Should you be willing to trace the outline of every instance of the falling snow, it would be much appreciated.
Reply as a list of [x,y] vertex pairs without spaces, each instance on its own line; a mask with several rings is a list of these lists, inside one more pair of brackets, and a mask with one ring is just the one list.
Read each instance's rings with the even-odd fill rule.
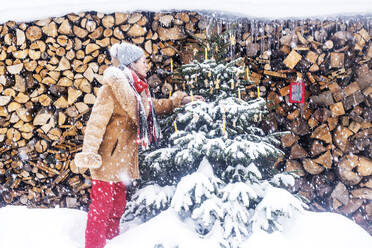
[[[211,165],[204,157],[197,171],[183,177],[177,186],[161,186],[154,184],[145,186],[133,196],[133,202],[129,204],[127,219],[145,211],[150,220],[144,219],[140,222],[134,218],[123,223],[121,227],[121,235],[108,243],[107,248],[132,247],[140,248],[145,247],[219,247],[228,237],[232,236],[232,243],[241,247],[309,247],[330,247],[347,248],[355,246],[360,247],[371,247],[372,239],[364,230],[348,219],[340,215],[331,213],[313,213],[305,210],[305,205],[297,198],[286,191],[275,187],[282,185],[291,186],[295,183],[293,176],[286,174],[279,174],[261,184],[256,183],[263,178],[256,164],[248,162],[266,154],[281,153],[272,145],[276,137],[260,137],[260,130],[251,128],[249,133],[256,134],[253,140],[236,139],[232,142],[226,141],[226,137],[214,137],[216,133],[198,132],[178,132],[171,136],[174,145],[180,145],[176,148],[166,148],[160,152],[150,154],[147,158],[153,158],[153,167],[158,170],[162,169],[160,161],[172,159],[177,153],[180,165],[185,161],[192,162],[192,156],[186,151],[181,151],[182,143],[187,144],[186,149],[201,152],[211,157],[218,147],[232,160],[241,161],[245,159],[246,164],[238,164],[234,170],[237,176],[240,170],[255,177],[249,183],[237,182],[225,185],[216,178]],[[363,13],[372,13],[372,6],[369,0],[364,1],[342,2],[334,0],[324,1],[303,1],[296,5],[293,1],[275,1],[271,0],[251,1],[237,0],[228,2],[222,1],[213,4],[212,11],[210,1],[188,1],[180,2],[167,0],[126,2],[115,0],[109,2],[102,0],[84,0],[80,1],[64,0],[47,1],[43,0],[28,1],[20,0],[3,3],[0,12],[0,21],[3,23],[9,20],[24,21],[46,18],[52,16],[61,16],[68,13],[94,10],[110,13],[118,11],[151,10],[155,11],[180,9],[201,10],[213,17],[217,15],[232,18],[232,13],[250,17],[289,17]],[[24,207],[7,206],[0,209],[0,233],[1,247],[21,248],[26,247],[34,248],[59,247],[80,248],[84,247],[84,232],[87,213],[81,210],[61,209],[28,209]],[[227,119],[246,123],[254,117],[254,109],[259,109],[262,102],[257,101],[255,106],[240,106],[244,109],[237,108],[238,103],[230,98],[213,107],[206,103],[192,104],[187,107],[188,114],[179,114],[176,121],[183,122],[191,121],[190,131],[203,121],[212,122],[221,112],[222,107],[228,114]],[[266,31],[253,20],[253,40]],[[282,35],[289,35],[295,30],[294,21],[288,30],[283,30]],[[22,160],[27,160],[27,152],[21,149],[18,155]],[[258,199],[256,211],[246,209]],[[126,174],[121,177],[126,183],[131,184]],[[241,115],[236,118],[241,112],[250,112],[250,116]],[[164,210],[155,215],[151,209]],[[318,237],[309,243],[305,242],[310,237]],[[252,232],[248,232],[245,225],[251,225]],[[2,97],[0,101],[5,102],[11,99]],[[221,122],[216,122],[214,127],[221,127]],[[215,66],[215,74],[222,68]],[[343,140],[336,140],[339,145],[343,145]],[[210,232],[203,237],[199,232]],[[263,51],[263,38],[259,47]],[[335,189],[343,191],[341,184]],[[236,36],[231,34],[231,44]],[[272,51],[267,51],[266,55],[270,57]],[[281,37],[271,37],[278,41]],[[289,43],[293,48],[296,43]],[[144,208],[135,209],[136,205]],[[221,76],[228,78],[227,73]],[[230,50],[233,57],[234,51]],[[220,189],[220,195],[216,194]]]

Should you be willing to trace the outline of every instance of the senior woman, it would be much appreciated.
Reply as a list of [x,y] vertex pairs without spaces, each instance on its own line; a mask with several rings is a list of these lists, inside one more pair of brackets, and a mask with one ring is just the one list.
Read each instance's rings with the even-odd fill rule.
[[[113,65],[104,71],[103,80],[103,86],[99,89],[98,94],[85,130],[82,152],[76,154],[75,163],[78,167],[90,169],[92,179],[91,198],[85,235],[85,248],[100,248],[105,246],[107,239],[111,239],[119,234],[119,224],[126,205],[126,185],[127,179],[139,179],[138,145],[147,148],[150,143],[159,140],[161,133],[155,114],[168,114],[181,105],[190,102],[190,97],[183,92],[175,92],[169,99],[155,99],[151,98],[149,87],[146,81],[148,66],[146,62],[143,49],[132,44],[126,43],[112,45],[110,52]],[[195,96],[195,100],[204,100],[199,96]]]

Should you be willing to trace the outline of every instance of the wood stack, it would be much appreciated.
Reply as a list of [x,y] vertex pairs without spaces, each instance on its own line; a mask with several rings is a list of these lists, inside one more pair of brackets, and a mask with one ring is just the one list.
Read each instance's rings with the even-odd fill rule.
[[[179,42],[186,39],[188,31],[200,36],[197,24],[200,19],[198,13],[120,13],[106,14],[89,12],[35,21],[30,23],[16,23],[12,21],[0,25],[0,144],[0,185],[1,199],[8,204],[20,204],[34,206],[60,206],[75,207],[86,206],[88,202],[90,184],[88,171],[79,171],[73,163],[74,154],[81,150],[84,128],[99,89],[103,71],[111,64],[107,49],[113,44],[124,41],[131,42],[143,47],[152,70],[169,67],[169,58],[182,53],[185,42]],[[152,79],[153,87],[159,86],[160,82]]]
[[[288,21],[287,25],[281,26],[277,23],[258,24],[273,32],[257,38],[255,44],[250,32],[245,33],[246,40],[240,43],[250,55],[247,59],[252,68],[252,85],[247,89],[251,97],[257,97],[256,88],[269,89],[260,93],[270,101],[268,105],[272,110],[264,126],[270,131],[281,130],[290,130],[291,134],[282,137],[282,144],[288,155],[279,163],[285,171],[294,171],[302,177],[302,187],[295,190],[310,200],[313,209],[324,210],[331,210],[347,215],[366,228],[372,235],[372,123],[372,59],[372,51],[371,30],[361,22],[352,22],[348,25],[334,21],[309,21],[297,26],[295,22]],[[290,83],[299,77],[306,82],[305,104],[289,103]],[[278,36],[278,32],[288,34],[283,36],[270,44],[270,40]],[[258,46],[253,45],[264,41],[265,50],[260,51]],[[253,46],[257,49],[252,57]]]

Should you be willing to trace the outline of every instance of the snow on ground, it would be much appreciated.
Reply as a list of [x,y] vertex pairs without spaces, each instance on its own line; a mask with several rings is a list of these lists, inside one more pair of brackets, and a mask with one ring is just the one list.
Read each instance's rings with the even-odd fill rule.
[[25,207],[15,206],[7,206],[0,209],[0,248],[45,248],[49,247],[58,248],[78,248],[83,247],[84,241],[84,232],[86,223],[87,215],[85,212],[71,209],[29,209]]
[[[83,211],[68,209],[30,209],[18,206],[8,206],[0,209],[0,247],[5,248],[84,248],[84,232],[87,214]],[[287,223],[284,232],[278,232],[271,234],[261,231],[254,233],[244,244],[241,248],[257,247],[294,248],[298,247],[309,248],[326,248],[335,247],[339,248],[362,247],[372,247],[372,237],[358,225],[341,215],[333,213],[317,213],[305,211],[305,213]],[[155,244],[163,243],[165,248],[174,248],[177,244],[180,248],[219,247],[217,240],[218,229],[204,239],[200,237],[192,230],[192,226],[181,221],[173,210],[167,210],[144,224],[140,225],[122,225],[122,234],[109,242],[105,248],[153,248]]]
[[284,18],[291,17],[302,17],[332,15],[372,14],[372,0],[311,0],[227,0],[189,0],[185,1],[169,0],[140,0],[134,1],[112,0],[32,0],[14,0],[12,1],[2,1],[0,8],[0,24],[9,20],[18,21],[30,21],[55,16],[61,16],[73,12],[78,13],[84,11],[96,11],[106,13],[112,13],[116,11],[125,11],[148,10],[152,11],[177,10],[206,10],[222,14],[233,13],[241,16],[256,17]]
[[[157,244],[163,244],[165,248],[171,248],[175,247],[182,248],[186,248],[209,247],[207,248],[219,247],[218,245],[217,238],[209,236],[205,239],[200,238],[192,228],[192,226],[187,225],[179,219],[175,211],[171,209],[163,212],[160,215],[150,220],[144,224],[131,228],[130,228],[121,235],[110,241],[106,248],[122,248],[124,244],[128,247],[145,248],[153,247]],[[122,229],[127,229],[127,226]]]

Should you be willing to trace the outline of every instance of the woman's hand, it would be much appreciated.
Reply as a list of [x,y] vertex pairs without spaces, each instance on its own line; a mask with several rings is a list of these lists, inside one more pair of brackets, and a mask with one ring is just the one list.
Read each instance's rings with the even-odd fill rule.
[[[181,104],[184,105],[190,103],[192,100],[191,96],[185,96],[182,100]],[[193,98],[194,101],[205,101],[204,97],[203,97],[199,95],[194,95]]]

